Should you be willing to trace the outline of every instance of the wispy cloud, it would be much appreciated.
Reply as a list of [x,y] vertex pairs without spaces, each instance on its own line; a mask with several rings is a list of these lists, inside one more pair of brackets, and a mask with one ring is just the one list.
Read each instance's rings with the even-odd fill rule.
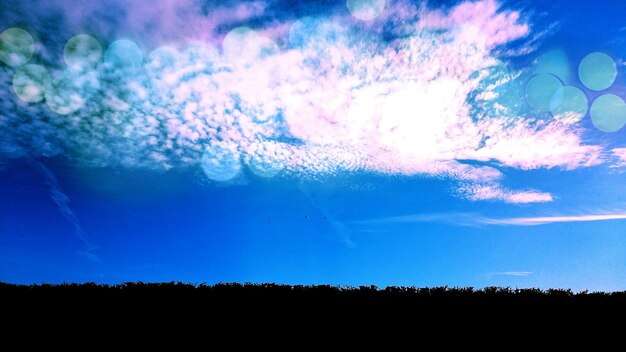
[[533,274],[533,272],[523,271],[506,271],[504,272],[494,272],[485,274],[485,275],[489,275],[508,276],[515,276],[519,277],[524,276],[528,276]]
[[556,216],[534,217],[504,218],[500,219],[494,218],[482,218],[478,220],[480,223],[492,225],[501,225],[524,226],[532,226],[556,223],[585,222],[617,220],[626,219],[626,213],[619,214],[588,215],[568,216]]
[[617,162],[610,166],[616,168],[618,167],[622,167],[626,166],[626,148],[614,148],[610,150],[610,151],[613,156],[613,157],[617,159]]
[[96,247],[91,243],[87,235],[82,228],[78,219],[69,204],[70,199],[60,186],[57,178],[51,170],[39,161],[32,159],[29,161],[33,168],[39,172],[43,177],[45,182],[49,189],[51,198],[56,205],[61,215],[73,225],[75,229],[75,235],[85,246],[85,251],[80,251],[79,254],[83,255],[89,259],[94,261],[98,261],[98,257],[94,254],[92,252]]
[[585,222],[617,220],[622,220],[626,219],[626,213],[600,214],[575,215],[571,216],[552,216],[530,217],[517,217],[503,218],[487,217],[474,213],[438,213],[436,214],[417,214],[366,220],[353,222],[354,224],[369,225],[382,225],[412,223],[438,223],[459,226],[479,226],[488,225],[511,226],[535,226],[556,223]]
[[388,217],[372,219],[356,221],[351,222],[351,224],[358,225],[383,225],[415,223],[437,223],[461,226],[478,226],[479,224],[476,220],[479,216],[474,213],[433,213],[429,214],[413,214],[409,215]]
[[507,190],[496,184],[489,184],[471,183],[460,187],[459,191],[463,193],[465,197],[471,200],[499,200],[507,203],[518,204],[544,202],[549,202],[554,200],[550,193],[535,191],[517,191]]
[[451,9],[448,14],[444,14],[440,11],[430,11],[425,13],[421,24],[426,27],[430,28],[445,29],[451,26],[459,26],[468,25],[473,26],[476,30],[475,35],[479,35],[484,44],[489,47],[500,45],[525,36],[529,33],[529,28],[528,24],[518,22],[520,13],[508,11],[501,12],[501,6],[496,0],[484,0],[473,2],[463,2]]

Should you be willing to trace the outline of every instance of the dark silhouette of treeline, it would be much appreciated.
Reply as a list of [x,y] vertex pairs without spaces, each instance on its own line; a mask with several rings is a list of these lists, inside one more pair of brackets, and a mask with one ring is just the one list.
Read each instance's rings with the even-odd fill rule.
[[587,291],[575,292],[569,289],[551,289],[543,290],[536,288],[515,289],[506,287],[487,287],[480,289],[469,287],[440,287],[424,288],[401,286],[390,286],[381,289],[375,286],[287,285],[268,283],[255,284],[251,283],[221,283],[213,285],[176,282],[162,283],[129,282],[115,285],[88,283],[79,284],[73,283],[23,285],[0,283],[0,295],[26,298],[49,297],[55,296],[66,297],[77,295],[82,297],[91,296],[103,296],[123,298],[159,296],[183,296],[189,299],[202,299],[207,301],[260,300],[274,300],[278,302],[284,302],[296,300],[315,300],[342,303],[356,302],[417,304],[422,303],[509,303],[513,304],[536,303],[584,303],[588,302],[605,303],[626,302],[626,291],[614,292],[591,292]]
[[[313,325],[319,330],[342,335],[358,326],[364,331],[393,326],[409,336],[416,332],[409,330],[421,326],[421,336],[426,336],[424,331],[442,331],[449,328],[460,331],[479,330],[479,335],[500,333],[515,339],[521,330],[534,334],[540,331],[587,326],[604,329],[610,326],[609,321],[622,321],[626,313],[626,292],[574,292],[568,289],[521,289],[490,287],[479,289],[459,287],[439,287],[425,288],[392,286],[380,289],[375,286],[350,287],[325,285],[298,285],[231,283],[210,285],[181,283],[151,283],[133,282],[114,285],[83,283],[20,285],[0,283],[1,313],[5,322],[11,321],[11,327],[34,327],[45,330],[51,327],[66,327],[59,321],[68,322],[78,329],[88,329],[94,324],[108,324],[114,327],[124,326],[128,329],[149,326],[167,336],[164,326],[173,327],[200,321],[210,331],[237,331],[241,329],[254,331],[279,325],[288,330],[307,331],[302,326]],[[377,336],[375,330],[370,336]]]

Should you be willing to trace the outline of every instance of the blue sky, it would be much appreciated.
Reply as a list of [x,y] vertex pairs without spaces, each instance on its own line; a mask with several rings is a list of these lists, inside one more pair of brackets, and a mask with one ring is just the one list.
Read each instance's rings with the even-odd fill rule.
[[0,281],[19,283],[161,281],[368,285],[560,287],[596,290],[626,290],[626,181],[626,117],[624,69],[626,30],[618,18],[626,7],[613,1],[573,1],[506,3],[489,0],[452,2],[366,1],[303,2],[291,8],[278,1],[157,2],[146,12],[144,1],[76,4],[62,1],[21,2],[0,11],[0,90]]

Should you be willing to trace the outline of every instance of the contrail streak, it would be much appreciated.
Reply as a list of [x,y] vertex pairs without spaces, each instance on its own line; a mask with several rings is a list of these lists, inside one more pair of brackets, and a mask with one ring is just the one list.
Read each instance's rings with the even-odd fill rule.
[[95,258],[91,251],[97,247],[92,245],[87,235],[83,230],[77,217],[69,205],[70,199],[60,186],[57,178],[51,170],[42,163],[34,159],[29,159],[29,163],[43,176],[45,182],[49,189],[51,198],[56,205],[59,211],[74,227],[76,236],[86,247],[87,257],[91,259]]

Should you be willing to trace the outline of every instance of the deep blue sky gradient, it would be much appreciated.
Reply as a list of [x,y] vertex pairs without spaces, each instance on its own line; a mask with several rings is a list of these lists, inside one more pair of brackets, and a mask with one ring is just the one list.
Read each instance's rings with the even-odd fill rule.
[[[3,281],[24,283],[41,282],[76,282],[91,281],[112,283],[125,281],[256,282],[404,285],[453,285],[486,286],[490,285],[588,288],[610,290],[624,288],[623,269],[626,260],[625,222],[621,220],[597,222],[553,224],[529,227],[460,226],[452,222],[383,224],[359,223],[364,220],[411,214],[449,214],[451,220],[460,215],[504,217],[559,213],[561,208],[575,207],[583,202],[590,208],[601,207],[604,200],[614,204],[626,196],[624,188],[593,192],[568,192],[571,184],[594,189],[594,182],[583,175],[569,175],[553,182],[554,191],[562,197],[554,205],[506,206],[497,203],[461,201],[451,195],[446,181],[416,177],[386,177],[371,175],[355,175],[318,181],[285,183],[278,180],[254,179],[243,185],[218,187],[190,182],[199,175],[193,173],[117,172],[113,170],[78,170],[49,160],[83,228],[97,248],[98,262],[80,254],[84,246],[75,236],[73,225],[59,213],[41,176],[26,164],[17,162],[6,165],[1,184],[2,198],[0,213],[0,276]],[[499,274],[512,271],[533,272],[526,277]],[[534,177],[550,178],[554,172],[544,171]],[[619,183],[624,175],[613,175],[613,181]]]

